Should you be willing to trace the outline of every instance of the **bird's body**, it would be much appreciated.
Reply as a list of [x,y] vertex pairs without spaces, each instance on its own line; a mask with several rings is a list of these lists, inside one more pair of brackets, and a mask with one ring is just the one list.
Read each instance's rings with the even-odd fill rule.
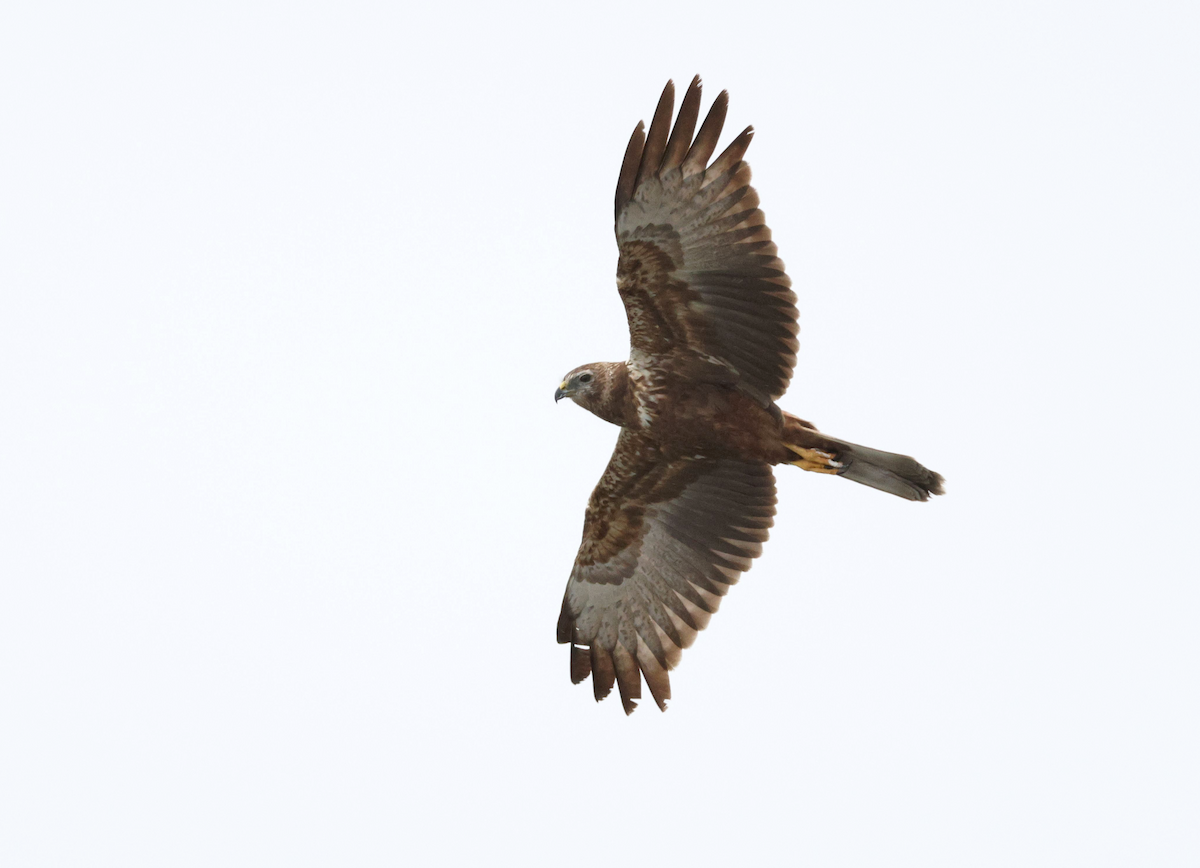
[[730,386],[694,379],[666,358],[647,360],[644,364],[606,363],[602,374],[600,362],[586,367],[603,379],[600,399],[587,405],[587,409],[601,418],[643,435],[661,448],[667,457],[683,457],[700,454],[712,457],[753,458],[775,463],[788,457],[787,452],[781,452],[782,418]]
[[582,541],[560,614],[558,640],[572,645],[571,677],[577,683],[591,675],[597,701],[618,684],[627,714],[635,708],[643,675],[661,709],[669,695],[668,673],[719,604],[720,598],[760,553],[775,513],[774,465],[785,464],[843,477],[915,501],[941,492],[941,478],[911,458],[858,446],[826,435],[775,405],[791,379],[798,344],[795,300],[742,160],[753,130],[747,129],[710,165],[728,102],[723,91],[693,141],[701,91],[698,76],[689,88],[668,139],[675,90],[668,82],[646,137],[640,123],[627,149],[616,194],[617,283],[630,326],[631,349],[628,361],[591,363],[570,371],[556,392],[622,429],[614,454],[587,507]]

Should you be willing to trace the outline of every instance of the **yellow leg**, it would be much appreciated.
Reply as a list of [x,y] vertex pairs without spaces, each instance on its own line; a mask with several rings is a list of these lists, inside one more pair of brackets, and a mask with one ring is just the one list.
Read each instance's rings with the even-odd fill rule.
[[799,460],[786,463],[802,468],[807,471],[831,474],[836,474],[845,467],[844,463],[835,460],[834,454],[820,450],[801,447],[790,444],[785,444],[788,449],[800,456]]

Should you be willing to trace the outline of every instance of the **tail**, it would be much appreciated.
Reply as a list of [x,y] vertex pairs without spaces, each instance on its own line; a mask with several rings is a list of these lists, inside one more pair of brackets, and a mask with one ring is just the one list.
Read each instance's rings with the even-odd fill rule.
[[784,442],[790,453],[786,462],[813,471],[839,475],[864,485],[913,501],[927,501],[930,495],[944,495],[943,476],[925,467],[911,457],[869,448],[824,435],[808,423],[790,414],[785,414]]

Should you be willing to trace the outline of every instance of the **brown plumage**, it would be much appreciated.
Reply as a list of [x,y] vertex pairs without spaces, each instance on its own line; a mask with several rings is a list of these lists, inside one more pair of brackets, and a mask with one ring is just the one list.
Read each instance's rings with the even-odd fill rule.
[[643,677],[661,710],[671,696],[668,674],[716,610],[722,597],[761,552],[775,513],[774,465],[784,463],[846,478],[915,501],[942,492],[942,478],[910,458],[833,439],[775,405],[792,378],[798,346],[796,301],[742,159],[753,135],[748,127],[711,163],[727,111],[727,93],[720,93],[693,139],[702,93],[698,76],[688,88],[672,131],[674,85],[668,81],[647,132],[639,122],[626,150],[616,189],[617,283],[631,332],[629,361],[583,365],[567,374],[556,392],[622,429],[613,455],[587,506],[582,541],[567,588],[558,625],[558,642],[571,644],[570,675],[575,684],[591,676],[597,701],[617,685],[627,714],[637,706]]

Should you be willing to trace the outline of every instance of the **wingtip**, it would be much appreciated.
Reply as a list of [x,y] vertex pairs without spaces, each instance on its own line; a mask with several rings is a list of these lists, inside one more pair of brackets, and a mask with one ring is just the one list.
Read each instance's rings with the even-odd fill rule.
[[591,673],[591,662],[590,651],[572,643],[570,655],[570,676],[573,684],[579,684],[588,678]]
[[675,87],[673,79],[668,79],[661,94],[659,102],[660,106],[664,102],[670,100],[673,104],[675,93]]

